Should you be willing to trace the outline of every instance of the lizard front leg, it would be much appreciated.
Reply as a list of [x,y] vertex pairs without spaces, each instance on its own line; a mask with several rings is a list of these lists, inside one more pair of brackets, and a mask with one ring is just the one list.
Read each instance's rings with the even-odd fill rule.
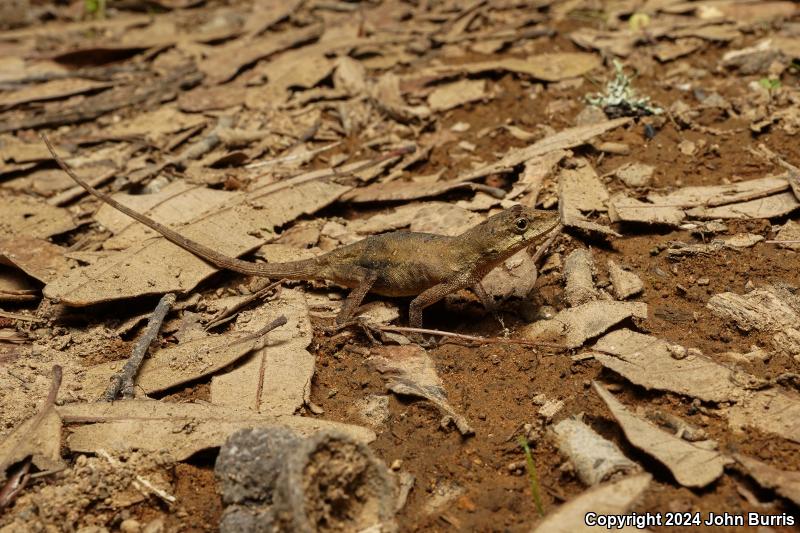
[[421,293],[411,301],[409,308],[409,327],[418,328],[422,327],[422,311],[429,306],[437,302],[449,294],[464,288],[468,287],[475,282],[471,279],[459,278],[432,286]]
[[359,266],[352,266],[347,269],[346,276],[342,276],[357,283],[356,287],[350,292],[343,305],[336,319],[336,323],[339,327],[352,318],[361,303],[363,299],[370,290],[377,279],[378,275],[376,271],[367,269]]

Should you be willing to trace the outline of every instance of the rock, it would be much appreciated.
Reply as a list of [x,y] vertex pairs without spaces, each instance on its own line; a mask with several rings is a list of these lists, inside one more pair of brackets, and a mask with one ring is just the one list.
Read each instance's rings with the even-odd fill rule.
[[655,168],[652,166],[636,162],[632,162],[624,165],[614,171],[614,175],[629,187],[643,187],[649,184],[652,178]]

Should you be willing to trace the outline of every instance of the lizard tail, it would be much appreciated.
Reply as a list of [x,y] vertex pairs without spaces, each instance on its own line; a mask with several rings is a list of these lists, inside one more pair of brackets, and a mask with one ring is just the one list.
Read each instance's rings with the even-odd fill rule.
[[42,138],[55,161],[64,172],[89,193],[123,213],[159,233],[167,240],[199,257],[217,267],[245,274],[272,278],[302,276],[305,271],[303,261],[278,265],[261,264],[253,263],[224,255],[202,244],[187,238],[168,227],[155,221],[150,218],[135,211],[120,203],[108,195],[98,190],[80,178],[56,153],[48,138],[43,133]]

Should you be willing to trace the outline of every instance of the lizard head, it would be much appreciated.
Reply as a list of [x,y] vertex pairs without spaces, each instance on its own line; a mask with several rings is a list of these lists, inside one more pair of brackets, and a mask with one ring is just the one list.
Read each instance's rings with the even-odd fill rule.
[[521,249],[533,243],[557,226],[560,220],[558,212],[534,209],[520,205],[516,205],[491,217],[481,224],[469,231],[472,235],[470,240],[478,246],[484,256],[493,258],[493,263],[504,260]]

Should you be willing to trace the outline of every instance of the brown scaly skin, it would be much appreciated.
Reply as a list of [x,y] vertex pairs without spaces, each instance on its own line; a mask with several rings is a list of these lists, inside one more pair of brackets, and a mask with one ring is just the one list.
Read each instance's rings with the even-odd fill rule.
[[521,249],[534,243],[557,226],[559,221],[557,212],[539,210],[516,205],[497,214],[460,235],[454,237],[424,233],[395,232],[369,237],[312,259],[282,263],[254,263],[223,255],[206,246],[186,238],[175,231],[125,206],[83,181],[57,157],[60,167],[90,194],[154,230],[173,243],[220,268],[256,276],[305,280],[327,280],[352,289],[337,319],[337,324],[343,324],[351,318],[368,292],[386,296],[415,296],[409,307],[409,326],[422,327],[422,310],[454,292],[471,286],[486,305],[488,300],[479,282],[493,268]]

